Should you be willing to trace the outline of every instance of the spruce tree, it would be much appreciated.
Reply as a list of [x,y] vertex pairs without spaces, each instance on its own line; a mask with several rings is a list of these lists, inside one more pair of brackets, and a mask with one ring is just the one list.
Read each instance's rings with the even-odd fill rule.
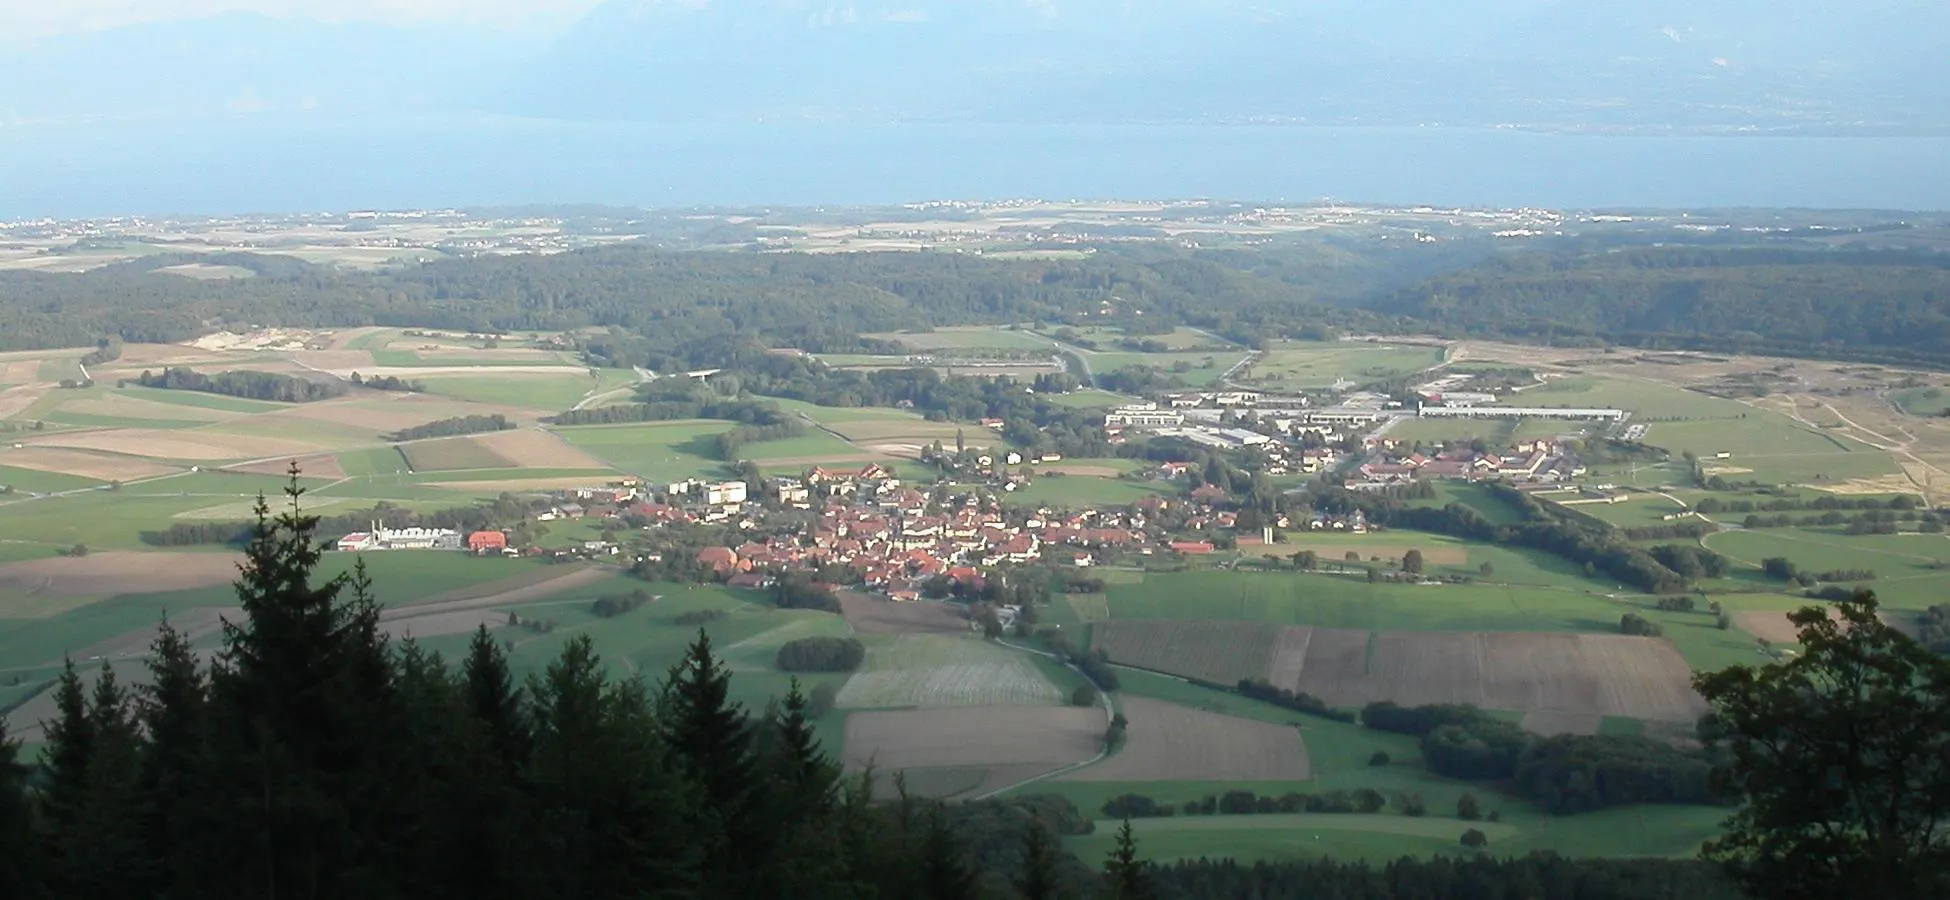
[[521,693],[510,670],[505,652],[484,625],[476,629],[463,668],[466,699],[470,712],[485,730],[498,763],[510,774],[519,771],[527,756],[530,736],[524,716]]
[[1023,864],[1014,883],[1023,900],[1057,900],[1059,893],[1056,850],[1046,825],[1033,817],[1029,820],[1025,833]]
[[46,786],[42,796],[49,827],[58,838],[72,833],[84,808],[89,770],[97,753],[98,743],[94,718],[90,714],[87,692],[71,659],[65,661],[54,692],[57,719],[43,723],[45,742],[42,755]]
[[742,706],[729,698],[730,671],[712,654],[709,636],[702,628],[681,662],[673,668],[663,694],[668,738],[679,766],[702,791],[703,803],[694,813],[693,827],[709,840],[703,871],[705,894],[725,896],[741,894],[740,882],[757,873],[760,861],[768,859],[777,836],[754,801],[757,766],[753,753],[754,729]]
[[5,719],[0,716],[0,897],[40,900],[49,896],[44,889],[42,842],[34,829],[33,813],[27,798],[28,768],[19,761],[20,743],[8,733]]
[[921,895],[929,900],[972,900],[980,896],[975,874],[969,864],[963,848],[957,841],[945,820],[939,805],[931,809],[921,848]]
[[189,641],[164,619],[152,644],[149,662],[150,684],[140,689],[136,716],[147,739],[140,766],[140,785],[143,795],[143,828],[149,850],[158,864],[157,881],[159,895],[189,898],[205,895],[202,835],[213,825],[207,797],[208,761],[208,684]]
[[1125,817],[1116,836],[1116,843],[1106,864],[1104,872],[1108,890],[1108,896],[1114,900],[1148,900],[1153,896],[1143,862],[1137,858],[1134,837],[1130,819]]

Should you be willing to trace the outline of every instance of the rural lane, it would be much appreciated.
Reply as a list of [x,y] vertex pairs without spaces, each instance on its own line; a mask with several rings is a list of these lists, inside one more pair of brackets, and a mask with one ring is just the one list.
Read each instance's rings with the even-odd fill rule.
[[[970,798],[977,801],[991,798],[1014,789],[1065,775],[1101,761],[1111,753],[1107,744],[1092,758],[1065,766]],[[996,643],[1015,650],[1057,660],[1095,686],[1083,672],[1075,666],[1063,660],[1056,654],[1011,643],[997,638]],[[1109,692],[1098,690],[1098,697],[1106,716],[1106,728],[1114,721],[1116,713]]]

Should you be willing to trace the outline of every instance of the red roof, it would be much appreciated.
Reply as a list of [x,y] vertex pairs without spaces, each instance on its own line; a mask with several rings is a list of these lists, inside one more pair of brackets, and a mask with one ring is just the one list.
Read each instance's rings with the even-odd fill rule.
[[505,549],[508,545],[508,539],[506,533],[499,531],[479,531],[471,534],[468,539],[468,545],[471,550],[498,549]]
[[1210,554],[1215,550],[1214,545],[1207,541],[1176,541],[1169,544],[1170,548],[1177,552],[1190,555]]

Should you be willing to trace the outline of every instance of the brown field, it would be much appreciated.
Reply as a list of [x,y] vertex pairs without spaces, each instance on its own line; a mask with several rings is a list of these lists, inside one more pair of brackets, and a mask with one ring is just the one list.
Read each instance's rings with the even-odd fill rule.
[[1144,697],[1124,695],[1120,703],[1129,722],[1125,746],[1108,759],[1059,778],[1066,781],[1259,781],[1306,780],[1310,774],[1308,752],[1297,728],[1218,714]]
[[122,355],[104,368],[125,369],[139,369],[144,366],[154,367],[166,365],[178,365],[220,362],[224,357],[218,353],[180,345],[164,344],[132,344],[125,344]]
[[861,634],[878,635],[887,634],[966,633],[969,629],[968,622],[945,604],[927,600],[899,603],[877,596],[841,590],[838,594],[845,619]]
[[10,360],[0,363],[0,384],[16,385],[33,383],[39,380],[40,360]]
[[298,457],[288,460],[267,460],[238,466],[226,467],[225,471],[253,474],[284,476],[294,462],[300,467],[305,477],[339,479],[347,478],[336,456],[329,454],[314,456]]
[[474,442],[519,468],[582,469],[606,470],[610,467],[582,450],[573,446],[554,433],[538,429],[524,428],[474,436]]
[[419,472],[461,471],[465,470],[515,468],[513,463],[471,437],[455,437],[401,444],[400,448],[412,469]]
[[1527,712],[1520,723],[1524,730],[1546,737],[1565,734],[1582,735],[1594,735],[1598,733],[1604,717],[1594,714],[1540,710]]
[[376,363],[370,351],[335,349],[333,350],[315,350],[293,351],[288,354],[292,360],[306,366],[328,371],[357,371],[364,374],[365,370],[376,367]]
[[98,597],[137,593],[157,593],[209,587],[229,583],[237,577],[240,554],[217,553],[99,552],[83,557],[58,557],[0,565],[0,588],[50,596]]
[[368,334],[388,330],[382,327],[358,327],[341,330],[330,334],[330,347],[334,350],[342,350],[350,343]]
[[1101,750],[1105,721],[1103,712],[1096,708],[1006,706],[941,709],[851,712],[845,720],[844,767],[855,772],[870,766],[887,775],[901,769],[976,766],[1053,768],[1090,759]]
[[[1775,644],[1797,644],[1799,640],[1798,627],[1787,618],[1788,610],[1744,610],[1731,613],[1735,624],[1741,629],[1758,638],[1763,638]],[[1830,618],[1839,622],[1840,615],[1835,609],[1829,608]],[[1884,615],[1885,621],[1891,617]]]
[[1371,659],[1369,632],[1316,628],[1307,643],[1276,660],[1275,668],[1284,672],[1299,668],[1299,678],[1279,684],[1320,697],[1336,706],[1358,706],[1383,699],[1404,704],[1467,703],[1491,709],[1568,712],[1690,722],[1704,711],[1704,702],[1690,689],[1690,667],[1668,642],[1627,636],[1556,633],[1381,633],[1374,636]]
[[421,598],[388,598],[381,592],[380,600],[391,605],[380,617],[386,621],[432,615],[459,610],[478,609],[519,604],[556,595],[618,576],[618,570],[597,566],[549,566],[535,569],[522,574]]
[[53,385],[29,383],[0,389],[0,418],[8,418],[26,411],[48,393],[56,389]]
[[325,448],[304,442],[279,438],[197,431],[193,432],[150,429],[121,428],[82,432],[34,438],[30,441],[33,446],[103,451],[151,458],[195,461],[263,458],[288,455],[301,456],[317,452]]
[[37,445],[27,445],[16,449],[0,449],[0,464],[36,470],[68,474],[105,481],[140,479],[179,472],[180,468],[146,460]]
[[1284,631],[1293,630],[1267,623],[1232,620],[1111,620],[1093,623],[1090,632],[1090,649],[1106,651],[1112,662],[1230,686],[1244,679],[1267,679]]

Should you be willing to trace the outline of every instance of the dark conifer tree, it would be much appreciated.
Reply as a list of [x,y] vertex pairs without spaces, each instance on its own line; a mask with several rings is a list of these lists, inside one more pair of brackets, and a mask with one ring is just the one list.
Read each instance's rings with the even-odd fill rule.
[[160,896],[189,898],[203,896],[203,836],[212,826],[206,796],[208,772],[208,684],[189,641],[165,620],[151,646],[150,684],[142,688],[136,704],[138,720],[147,739],[140,768],[144,830],[148,848],[156,863],[157,892]]
[[741,706],[729,698],[730,671],[712,653],[709,635],[701,628],[698,637],[689,647],[684,658],[670,673],[664,696],[669,741],[678,764],[703,793],[704,803],[693,811],[695,829],[709,841],[702,875],[706,894],[726,896],[742,893],[738,886],[755,868],[743,863],[766,859],[774,842],[773,828],[753,801],[757,762],[754,756],[754,727]]
[[527,756],[530,738],[520,691],[510,670],[506,654],[482,624],[473,636],[463,668],[466,701],[470,711],[485,729],[488,740],[497,760],[509,774],[519,771]]
[[1031,818],[1025,831],[1023,864],[1015,882],[1015,887],[1023,900],[1057,900],[1059,893],[1056,850],[1047,826],[1035,818]]
[[30,900],[44,900],[48,895],[44,888],[42,843],[33,828],[33,812],[26,793],[28,769],[19,759],[20,743],[8,734],[5,720],[0,717],[0,896]]
[[1153,896],[1145,868],[1145,864],[1137,858],[1134,836],[1130,820],[1125,817],[1117,834],[1116,843],[1105,865],[1104,874],[1109,897],[1119,900],[1149,900]]
[[929,900],[972,900],[980,896],[976,876],[969,864],[965,850],[956,840],[940,809],[937,805],[931,808],[921,846],[921,895]]

